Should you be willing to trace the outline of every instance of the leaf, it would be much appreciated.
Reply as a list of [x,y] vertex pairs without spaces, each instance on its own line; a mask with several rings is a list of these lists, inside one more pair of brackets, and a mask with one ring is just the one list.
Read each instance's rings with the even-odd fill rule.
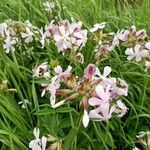
[[75,128],[71,129],[71,130],[67,136],[64,141],[63,149],[68,150],[69,150],[75,139],[76,134],[77,136],[78,130]]
[[40,110],[35,113],[37,115],[46,115],[58,113],[68,113],[74,111],[74,112],[76,111],[72,108],[65,107],[56,109],[49,108],[45,108]]

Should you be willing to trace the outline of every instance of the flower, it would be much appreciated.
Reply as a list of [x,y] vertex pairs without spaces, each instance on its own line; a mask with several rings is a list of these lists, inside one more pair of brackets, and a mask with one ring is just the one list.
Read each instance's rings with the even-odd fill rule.
[[31,31],[29,27],[26,27],[26,32],[25,33],[21,33],[22,38],[24,38],[24,42],[27,43],[27,44],[32,42],[33,40],[34,33]]
[[58,48],[59,53],[60,51],[64,51],[64,49],[68,49],[72,47],[72,44],[70,40],[69,33],[70,35],[69,30],[66,30],[68,29],[63,26],[59,26],[59,34],[54,34],[54,39],[56,43],[55,43]]
[[90,111],[89,113],[89,117],[94,119],[96,121],[102,121],[110,119],[112,116],[113,111],[114,113],[115,107],[114,106],[110,107],[111,106],[107,103],[102,107],[100,106],[96,108],[95,109]]
[[100,78],[104,80],[105,79],[106,79],[109,74],[110,74],[112,70],[111,67],[107,66],[106,67],[105,65],[104,70],[102,75],[97,67],[96,69],[96,73],[94,73],[100,77]]
[[35,139],[36,140],[32,140],[29,144],[29,148],[31,148],[33,150],[46,150],[46,147],[47,139],[44,135],[41,139],[39,139],[39,135],[40,133],[39,128],[34,128],[33,135],[34,133]]
[[104,104],[105,106],[105,103],[109,103],[110,97],[110,90],[109,92],[110,88],[110,85],[108,85],[105,89],[100,83],[96,88],[95,90],[98,97],[99,98],[95,97],[89,99],[89,104],[92,106],[97,106],[98,105],[99,106]]
[[81,29],[82,25],[82,21],[81,23],[80,21],[76,23],[77,22],[71,22],[71,23],[67,20],[60,21],[57,25],[55,25],[53,20],[52,20],[49,25],[45,27],[45,32],[41,31],[42,36],[41,40],[42,46],[43,48],[45,45],[45,41],[50,41],[50,39],[54,40],[54,42],[57,48],[58,48],[58,52],[64,52],[65,50],[72,49],[75,51],[80,47],[80,48],[84,46],[87,40],[87,30],[83,30]]
[[93,119],[97,121],[107,120],[112,117],[111,116],[111,115],[115,109],[115,107],[113,106],[111,107],[109,102],[111,101],[110,89],[110,85],[106,86],[106,88],[105,88],[101,85],[99,84],[96,88],[96,90],[95,90],[98,97],[97,99],[97,97],[93,97],[89,99],[89,105],[94,106],[99,106],[97,107],[93,110],[92,109],[89,113],[89,117],[91,118],[95,118]]
[[37,78],[41,77],[42,76],[46,78],[49,78],[50,76],[50,74],[48,68],[48,64],[49,63],[45,62],[43,63],[37,67],[38,68],[33,69],[33,76]]
[[102,85],[104,86],[108,84],[113,85],[116,83],[116,78],[112,77],[113,78],[109,77],[108,77],[112,70],[111,67],[107,66],[105,66],[103,72],[103,74],[101,74],[99,69],[97,67],[96,70],[95,75],[99,77],[102,81],[101,82]]
[[119,85],[115,86],[114,87],[114,92],[119,96],[123,96],[121,95],[127,96],[128,92],[128,87],[127,83],[123,80],[119,78],[118,79],[118,83],[117,84]]
[[117,32],[114,36],[112,43],[113,46],[116,47],[114,46],[119,46],[120,41],[119,43],[120,37],[124,31],[123,29],[120,31],[121,30],[117,31]]
[[71,66],[67,66],[69,67],[65,70],[67,71],[63,71],[61,66],[58,65],[58,66],[54,68],[55,73],[57,74],[57,78],[65,80],[67,80],[67,77],[71,75],[72,66],[71,68]]
[[50,99],[50,103],[52,107],[55,103],[56,101],[56,90],[59,89],[60,85],[59,81],[60,83],[60,79],[56,77],[58,76],[56,76],[51,79],[51,83],[42,84],[41,86],[45,87],[44,88],[41,94],[41,96],[42,98],[45,94],[47,92],[51,94]]
[[107,22],[103,22],[99,24],[97,22],[91,30],[90,28],[90,32],[94,32],[100,29],[101,30],[105,27],[106,23]]
[[149,54],[148,50],[142,49],[141,50],[141,46],[142,45],[138,44],[133,48],[128,48],[126,49],[125,54],[128,55],[127,58],[129,60],[133,60],[131,59],[135,58],[137,62],[141,61],[143,57],[147,57]]
[[88,126],[89,122],[89,117],[88,113],[86,109],[84,109],[84,113],[82,121],[84,127],[86,128]]
[[46,25],[44,30],[46,31],[43,31],[43,27],[40,31],[41,35],[42,35],[41,38],[40,43],[41,41],[42,47],[43,49],[45,45],[45,41],[48,42],[49,42],[50,38],[52,37],[53,33],[56,33],[57,31],[57,29],[54,24],[54,20],[53,20],[47,25],[49,26]]
[[4,49],[6,49],[6,53],[9,53],[10,51],[14,52],[15,50],[15,48],[14,47],[17,42],[16,39],[11,39],[11,37],[9,36],[4,40],[5,44],[3,46]]
[[125,115],[127,111],[128,108],[126,107],[124,103],[120,100],[118,100],[116,106],[115,110],[113,111],[116,113],[118,113],[118,117],[121,117]]

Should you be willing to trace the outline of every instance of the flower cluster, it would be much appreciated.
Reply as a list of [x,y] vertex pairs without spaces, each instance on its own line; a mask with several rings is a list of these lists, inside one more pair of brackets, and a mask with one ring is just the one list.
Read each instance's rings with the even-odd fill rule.
[[54,20],[52,20],[45,28],[44,33],[42,33],[42,37],[41,42],[44,48],[45,44],[45,42],[54,42],[57,48],[58,48],[58,52],[64,52],[62,53],[69,51],[75,57],[80,57],[82,63],[83,59],[81,58],[84,56],[80,53],[76,51],[78,50],[79,51],[85,44],[87,40],[87,30],[83,30],[81,29],[82,25],[82,22],[71,22],[71,23],[67,20],[60,21],[58,24],[54,24]]
[[120,45],[126,48],[125,53],[126,56],[127,54],[127,59],[130,60],[134,59],[138,62],[142,61],[145,65],[146,69],[149,68],[150,68],[150,42],[145,40],[147,36],[146,30],[144,29],[142,29],[138,31],[137,30],[135,26],[130,26],[132,27],[128,30],[124,30],[118,31],[118,32],[115,36],[114,40],[117,44],[118,46]]
[[33,150],[46,150],[46,147],[47,139],[44,135],[41,139],[39,137],[40,133],[39,128],[34,128],[33,134],[34,134],[35,139],[30,142],[29,144],[29,148],[31,148]]
[[11,51],[15,51],[16,48],[20,48],[20,46],[24,45],[29,46],[30,43],[34,41],[37,41],[39,38],[36,37],[39,35],[39,31],[37,27],[33,26],[29,21],[30,20],[25,21],[25,23],[19,22],[15,22],[11,20],[6,20],[6,21],[0,24],[0,41],[2,41],[3,45],[4,50],[5,48],[6,53],[9,53]]
[[[102,74],[101,73],[99,69],[93,64],[90,64],[85,68],[83,76],[79,77],[78,76],[74,76],[72,72],[72,68],[70,65],[64,72],[61,66],[54,67],[54,71],[51,71],[51,75],[53,76],[50,81],[46,77],[47,83],[40,84],[44,87],[42,94],[40,95],[44,97],[44,94],[49,93],[51,94],[50,99],[50,101],[52,108],[56,108],[66,103],[75,99],[80,101],[80,106],[82,106],[84,110],[83,121],[84,128],[85,127],[87,127],[89,122],[89,118],[93,118],[96,121],[102,121],[107,120],[111,118],[113,113],[116,113],[118,117],[122,117],[127,111],[127,107],[124,104],[119,98],[122,96],[127,96],[128,90],[128,86],[125,81],[119,78],[111,77],[109,75],[111,72],[111,68],[108,66],[104,67],[104,70]],[[37,77],[42,76],[44,77],[44,73],[48,72],[47,71],[46,66],[41,65],[34,70],[37,70],[35,75],[33,75]],[[63,98],[63,100],[59,101],[56,99],[56,95],[60,95],[60,93]],[[43,71],[43,72],[39,71],[39,68]],[[42,66],[44,67],[42,68],[40,67]]]

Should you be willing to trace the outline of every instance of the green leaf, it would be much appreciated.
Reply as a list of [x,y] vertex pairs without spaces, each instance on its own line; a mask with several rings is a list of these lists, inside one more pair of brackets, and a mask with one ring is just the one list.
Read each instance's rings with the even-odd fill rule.
[[56,109],[49,108],[45,108],[40,110],[35,113],[37,115],[46,115],[58,113],[68,113],[74,111],[74,112],[76,111],[72,108],[65,107]]
[[75,138],[76,134],[77,136],[78,130],[76,128],[72,128],[68,135],[67,136],[64,141],[63,149],[68,150],[69,150],[72,145],[73,145]]

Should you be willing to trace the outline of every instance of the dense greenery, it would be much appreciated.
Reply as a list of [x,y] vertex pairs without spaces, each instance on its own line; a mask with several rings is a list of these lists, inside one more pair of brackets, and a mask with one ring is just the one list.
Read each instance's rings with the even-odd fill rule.
[[[106,122],[97,122],[91,121],[87,128],[83,128],[81,121],[82,111],[78,112],[70,106],[72,103],[56,109],[52,109],[49,104],[49,96],[41,98],[41,87],[36,82],[33,77],[32,69],[37,65],[47,61],[53,66],[55,62],[65,66],[69,65],[67,59],[62,63],[60,56],[57,61],[54,61],[58,54],[54,46],[47,47],[42,50],[39,46],[35,46],[33,51],[29,54],[24,55],[21,51],[17,50],[13,53],[6,54],[1,44],[0,51],[0,120],[0,146],[2,150],[24,150],[28,149],[29,142],[33,139],[33,130],[37,125],[40,130],[40,136],[45,135],[51,135],[57,138],[62,147],[63,150],[108,150],[113,149],[128,150],[134,148],[137,143],[136,135],[141,131],[145,131],[150,129],[150,98],[150,77],[149,70],[145,72],[143,65],[134,61],[127,61],[127,60],[124,54],[124,49],[119,49],[119,48],[112,52],[109,58],[100,63],[99,68],[102,68],[106,65],[113,67],[112,74],[125,80],[129,86],[129,95],[123,99],[129,109],[127,114],[122,118],[113,118]],[[127,1],[111,0],[59,0],[60,19],[69,19],[74,18],[83,22],[84,28],[90,29],[95,23],[106,22],[108,31],[116,31],[125,27],[129,27],[134,24],[138,29],[145,28],[150,36],[150,31],[149,27],[150,21],[150,0],[145,0],[138,2],[129,4]],[[0,21],[3,22],[7,19],[11,19],[17,21],[24,21],[29,19],[32,24],[42,28],[50,21],[51,21],[58,12],[56,10],[54,14],[48,15],[43,9],[43,0],[0,0]],[[75,69],[81,74],[83,69],[90,63],[95,63],[93,57],[92,51],[95,44],[89,41],[83,49],[85,57],[85,63],[78,68]],[[32,104],[24,110],[17,103],[27,98]]]

